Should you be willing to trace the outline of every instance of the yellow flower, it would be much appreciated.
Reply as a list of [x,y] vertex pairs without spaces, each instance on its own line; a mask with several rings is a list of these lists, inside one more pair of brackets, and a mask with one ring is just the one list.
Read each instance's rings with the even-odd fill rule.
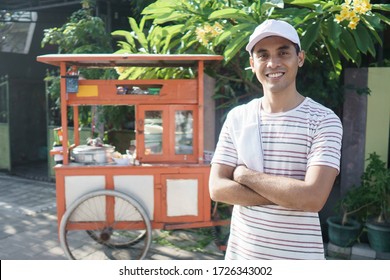
[[372,8],[372,4],[369,4],[371,3],[367,0],[367,1],[362,2],[360,6],[362,11],[362,13],[366,13],[370,11]]
[[335,15],[335,20],[338,24],[339,23],[345,20],[349,21],[348,27],[351,29],[356,29],[356,27],[360,20],[360,15],[361,15],[365,14],[371,10],[372,6],[370,3],[370,0],[345,0],[343,4],[341,5],[341,9],[340,13]]
[[349,12],[347,17],[350,21],[353,17],[354,19],[357,15],[355,11],[354,10],[350,10],[352,11],[349,11]]
[[203,28],[199,27],[197,27],[195,32],[197,36],[198,41],[204,45],[207,45],[208,43],[207,39],[206,38],[206,32]]
[[223,30],[223,27],[220,23],[216,22],[214,25],[214,29],[218,31],[220,34]]
[[352,29],[356,29],[356,27],[358,24],[360,20],[360,18],[358,17],[354,17],[356,18],[352,18],[348,25],[349,28]]
[[353,30],[356,29],[357,23],[352,22],[351,21],[348,25],[349,28]]
[[195,32],[197,36],[198,41],[203,45],[207,47],[209,47],[209,42],[218,35],[223,32],[223,28],[222,25],[216,22],[212,27],[209,23],[207,23],[202,27],[197,27]]
[[341,16],[343,15],[337,14],[335,16],[335,21],[338,23],[343,22],[341,21],[345,20],[345,17]]

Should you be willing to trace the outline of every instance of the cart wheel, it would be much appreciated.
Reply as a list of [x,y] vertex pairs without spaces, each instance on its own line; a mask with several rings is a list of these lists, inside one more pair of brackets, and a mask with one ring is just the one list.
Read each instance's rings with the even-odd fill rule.
[[144,239],[146,235],[146,230],[142,230],[134,231],[127,235],[128,239],[123,239],[120,234],[117,238],[114,234],[118,234],[113,232],[112,231],[110,238],[111,239],[105,240],[105,237],[104,232],[102,232],[98,230],[86,230],[86,233],[93,239],[97,242],[111,247],[120,249],[135,245]]
[[111,190],[93,191],[75,200],[64,214],[61,221],[59,232],[61,245],[66,255],[70,259],[144,259],[151,243],[152,233],[152,229],[150,221],[143,207],[136,200],[129,196],[120,192]]

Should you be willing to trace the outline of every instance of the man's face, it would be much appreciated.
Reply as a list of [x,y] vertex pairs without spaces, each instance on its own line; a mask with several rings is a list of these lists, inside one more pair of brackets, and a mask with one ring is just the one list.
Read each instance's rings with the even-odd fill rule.
[[304,52],[302,51],[297,55],[296,48],[292,42],[282,37],[272,36],[263,39],[257,43],[254,47],[252,55],[250,59],[250,63],[253,73],[255,73],[265,92],[274,93],[287,93],[291,91],[296,92],[296,88],[295,81],[298,69],[298,67],[302,66],[304,61]]

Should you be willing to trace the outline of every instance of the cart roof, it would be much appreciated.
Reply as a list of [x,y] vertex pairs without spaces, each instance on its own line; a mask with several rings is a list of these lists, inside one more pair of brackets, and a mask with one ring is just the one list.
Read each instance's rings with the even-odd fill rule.
[[67,65],[74,65],[82,67],[105,67],[128,66],[151,67],[192,67],[197,66],[198,61],[203,61],[207,62],[223,60],[223,56],[217,55],[173,55],[151,54],[50,54],[46,55],[37,56],[37,61],[60,67],[61,62],[66,62]]

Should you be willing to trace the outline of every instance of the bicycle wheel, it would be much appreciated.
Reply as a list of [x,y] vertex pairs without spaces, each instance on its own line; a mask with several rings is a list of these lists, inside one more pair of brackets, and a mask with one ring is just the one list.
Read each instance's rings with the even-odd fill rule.
[[[70,259],[144,259],[151,243],[152,233],[152,229],[150,221],[143,207],[134,199],[127,195],[117,191],[109,190],[93,191],[85,195],[73,202],[64,214],[61,221],[59,233],[61,245],[66,255]],[[94,239],[87,232],[87,231],[93,232]],[[142,234],[146,235],[143,239],[139,238]],[[133,241],[139,239],[136,245]],[[134,246],[129,246],[132,242]]]

